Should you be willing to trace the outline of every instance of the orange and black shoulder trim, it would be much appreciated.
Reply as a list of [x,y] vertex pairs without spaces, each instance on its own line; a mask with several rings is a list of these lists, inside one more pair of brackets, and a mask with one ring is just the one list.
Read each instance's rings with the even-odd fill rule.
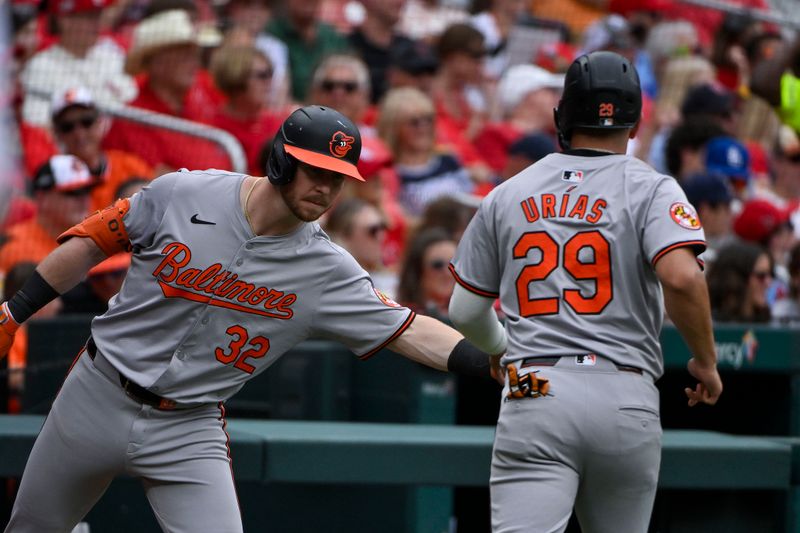
[[411,324],[417,315],[414,311],[410,311],[410,314],[397,330],[385,341],[375,348],[364,354],[358,357],[361,360],[366,360],[377,353],[384,348],[403,333]]
[[[652,266],[655,267],[656,263],[667,253],[678,248],[685,247],[689,247],[694,248],[696,255],[703,252],[706,248],[706,242],[701,240],[690,240],[688,241],[683,241],[671,244],[663,248],[655,254],[651,262]],[[701,265],[702,268],[702,261],[699,261]]]
[[469,291],[481,296],[491,298],[499,298],[499,292],[493,292],[489,291],[473,286],[462,279],[457,273],[452,263],[449,266],[449,270],[455,279],[457,283]]

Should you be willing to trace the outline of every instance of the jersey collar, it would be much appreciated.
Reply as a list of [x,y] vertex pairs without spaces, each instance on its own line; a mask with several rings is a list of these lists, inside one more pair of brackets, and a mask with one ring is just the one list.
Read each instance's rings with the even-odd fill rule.
[[587,157],[595,157],[613,155],[621,155],[619,154],[603,150],[592,149],[588,148],[577,148],[575,149],[570,149],[563,152],[565,155],[569,155]]

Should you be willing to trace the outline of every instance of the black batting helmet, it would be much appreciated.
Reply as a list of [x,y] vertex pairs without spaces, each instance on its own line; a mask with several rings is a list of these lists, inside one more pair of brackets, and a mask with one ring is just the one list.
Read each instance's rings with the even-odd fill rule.
[[274,138],[270,155],[267,164],[267,175],[272,184],[281,185],[289,183],[295,175],[297,159],[312,166],[331,170],[364,181],[356,166],[361,152],[361,138],[358,128],[347,118],[339,112],[331,108],[311,104],[294,111],[284,122]]
[[566,74],[563,94],[558,106],[554,111],[556,128],[558,132],[559,142],[564,149],[568,149],[572,132],[575,128],[604,129],[622,129],[634,127],[640,119],[642,104],[639,77],[632,63],[624,57],[616,53],[608,51],[597,51],[578,57],[570,66]]

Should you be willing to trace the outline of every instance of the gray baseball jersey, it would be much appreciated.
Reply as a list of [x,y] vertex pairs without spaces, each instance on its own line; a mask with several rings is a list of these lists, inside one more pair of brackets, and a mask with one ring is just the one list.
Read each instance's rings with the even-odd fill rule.
[[373,288],[370,278],[349,253],[332,243],[316,223],[306,223],[288,235],[270,237],[254,236],[240,206],[239,190],[246,176],[219,171],[177,172],[160,177],[133,197],[124,222],[135,251],[129,272],[120,293],[111,300],[108,312],[92,321],[92,334],[99,350],[119,372],[149,390],[179,403],[224,401],[300,341],[313,336],[341,341],[362,358],[369,357],[397,336],[413,321],[413,312],[392,302]]
[[691,246],[697,254],[705,248],[704,237],[699,218],[674,178],[657,173],[642,161],[621,154],[597,157],[551,154],[492,191],[484,200],[460,242],[451,269],[462,286],[481,295],[499,298],[507,319],[508,349],[503,363],[534,357],[592,353],[606,357],[617,364],[640,368],[656,379],[663,373],[663,363],[658,338],[663,316],[660,288],[653,266],[664,254],[678,247]]
[[[108,312],[92,322],[92,333],[96,349],[91,344],[73,366],[33,447],[6,532],[69,531],[89,511],[114,477],[123,474],[141,478],[159,524],[166,531],[242,532],[224,426],[224,409],[221,403],[298,342],[311,336],[339,340],[365,359],[402,333],[416,315],[375,291],[367,274],[346,251],[331,243],[316,223],[304,224],[290,234],[273,237],[254,236],[240,206],[240,189],[246,176],[217,171],[172,173],[161,177],[133,197],[123,219],[134,248],[132,264],[120,293],[111,300]],[[127,395],[119,374],[176,404],[165,410]]]

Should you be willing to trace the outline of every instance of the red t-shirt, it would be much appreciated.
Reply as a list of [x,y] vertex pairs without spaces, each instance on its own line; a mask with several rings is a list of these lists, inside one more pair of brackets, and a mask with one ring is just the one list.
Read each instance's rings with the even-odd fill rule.
[[[153,167],[164,165],[176,169],[185,167],[191,169],[203,169],[214,168],[227,170],[231,168],[231,162],[223,149],[211,141],[160,128],[156,128],[120,119],[116,119],[103,144],[106,149],[116,149],[136,154]],[[141,87],[138,97],[128,105],[206,124],[211,124],[218,109],[217,96],[211,93],[205,85],[199,82],[188,91],[181,111],[178,116],[153,92],[147,84]]]
[[473,141],[473,145],[480,154],[482,158],[489,166],[493,170],[498,173],[502,171],[508,158],[508,152],[511,145],[523,135],[524,133],[508,122],[497,122],[485,125],[483,129],[478,133]]
[[45,129],[34,126],[24,122],[19,123],[19,131],[20,139],[23,151],[23,160],[25,175],[30,178],[34,176],[36,172],[42,165],[48,161],[50,157],[58,153],[57,149],[49,133]]
[[222,110],[215,117],[211,124],[230,133],[241,143],[247,158],[248,172],[252,175],[260,176],[265,174],[265,169],[259,167],[259,155],[265,143],[271,140],[281,125],[284,118],[265,111],[249,120],[243,120],[232,116]]

